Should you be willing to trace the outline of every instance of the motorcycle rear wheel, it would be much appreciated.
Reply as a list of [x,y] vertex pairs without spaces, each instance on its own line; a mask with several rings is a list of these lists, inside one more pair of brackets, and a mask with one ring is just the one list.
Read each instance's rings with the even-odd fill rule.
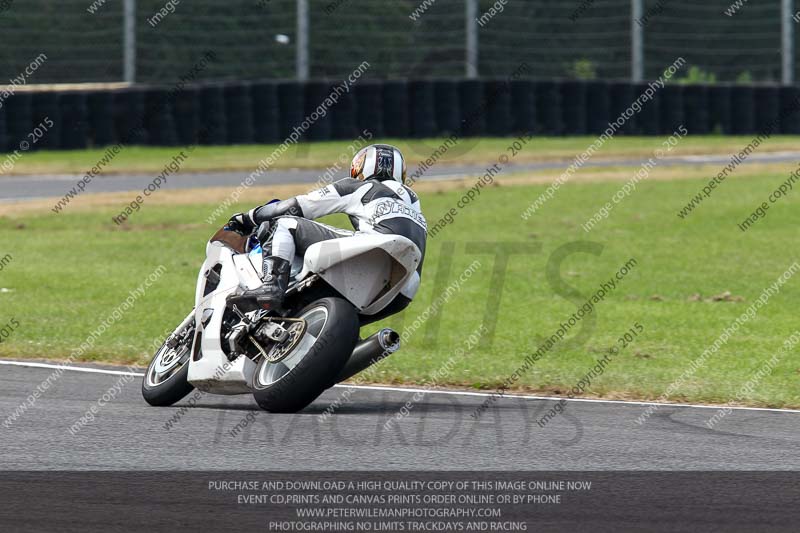
[[290,413],[302,410],[323,393],[347,362],[358,340],[359,324],[357,312],[350,303],[340,298],[330,297],[314,301],[299,312],[297,316],[307,322],[302,338],[292,350],[278,361],[272,362],[263,357],[259,360],[253,380],[254,398],[261,408],[271,412]]

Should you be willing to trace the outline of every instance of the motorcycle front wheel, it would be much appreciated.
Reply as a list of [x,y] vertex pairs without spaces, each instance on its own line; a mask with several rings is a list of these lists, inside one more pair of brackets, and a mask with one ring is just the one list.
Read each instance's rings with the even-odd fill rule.
[[329,297],[316,300],[302,310],[297,316],[305,322],[300,339],[292,343],[294,347],[278,359],[262,357],[258,363],[253,381],[255,400],[261,408],[271,412],[290,413],[302,410],[322,394],[344,366],[352,353],[358,339],[359,323],[356,310],[350,303],[340,298]]
[[165,341],[156,353],[147,370],[142,383],[142,395],[146,402],[153,406],[170,406],[182,399],[195,388],[187,382],[191,348],[195,332],[194,312],[192,312]]

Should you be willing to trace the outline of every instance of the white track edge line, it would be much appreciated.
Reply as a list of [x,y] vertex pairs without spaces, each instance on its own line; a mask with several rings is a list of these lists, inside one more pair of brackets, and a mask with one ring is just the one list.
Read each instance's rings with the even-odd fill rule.
[[[735,406],[654,402],[583,398],[570,398],[547,396],[505,394],[501,396],[497,395],[498,399],[507,398],[535,400],[558,401],[562,400],[574,402],[669,407],[683,407],[709,409],[718,409],[727,407],[733,410],[774,412],[785,413],[800,413],[799,409],[787,409]],[[467,391],[397,387],[374,385],[362,385],[336,384],[335,388],[349,388],[363,390],[379,390],[397,392],[468,396],[489,398],[495,393],[472,392]],[[30,362],[0,360],[0,365],[69,370],[79,372],[140,377],[144,377],[143,373],[128,372],[77,366]]]
[[113,375],[120,375],[138,377],[142,377],[145,375],[141,373],[101,369],[86,367],[80,367],[63,364],[53,364],[30,362],[24,362],[0,360],[0,365],[18,366],[40,368],[57,369],[89,373],[95,373]]

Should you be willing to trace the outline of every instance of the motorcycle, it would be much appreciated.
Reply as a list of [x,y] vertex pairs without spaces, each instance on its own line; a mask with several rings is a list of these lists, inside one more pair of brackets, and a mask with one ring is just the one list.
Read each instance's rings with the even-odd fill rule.
[[273,229],[265,222],[252,235],[244,236],[223,227],[207,243],[206,256],[197,280],[194,309],[166,339],[151,361],[142,384],[142,396],[152,406],[169,406],[181,400],[195,388],[203,392],[223,395],[252,394],[260,407],[271,412],[296,412],[308,406],[328,388],[353,376],[400,349],[400,335],[386,327],[364,340],[359,340],[359,330],[392,301],[416,270],[421,260],[420,251],[410,240],[398,235],[362,234],[316,243],[292,260],[290,280],[281,310],[245,309],[230,303],[228,296],[260,287],[263,249],[269,250]]

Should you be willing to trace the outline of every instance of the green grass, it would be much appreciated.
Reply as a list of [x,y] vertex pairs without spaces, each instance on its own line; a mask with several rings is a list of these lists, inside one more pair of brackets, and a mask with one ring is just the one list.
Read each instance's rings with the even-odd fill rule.
[[[493,344],[460,359],[443,384],[484,388],[496,387],[535,349],[537,336],[550,336],[578,305],[632,256],[639,264],[596,309],[596,323],[585,345],[552,351],[521,377],[517,385],[527,390],[563,393],[589,371],[595,359],[638,320],[646,331],[612,361],[606,373],[591,384],[590,395],[617,397],[656,398],[797,258],[796,237],[800,219],[800,196],[791,196],[772,206],[767,216],[745,234],[735,226],[786,177],[776,173],[751,179],[729,179],[685,221],[675,215],[706,180],[646,181],[588,235],[579,227],[620,187],[621,183],[569,183],[527,223],[518,216],[546,186],[515,186],[487,189],[429,243],[421,291],[407,312],[386,322],[396,328],[410,324],[455,277],[477,258],[483,266],[442,309],[438,323],[433,319],[416,331],[403,350],[389,358],[375,376],[375,381],[425,383],[485,319],[486,301],[500,289],[491,283],[494,259],[487,246],[486,253],[467,252],[466,246],[475,241],[540,243],[541,253],[511,256],[504,279]],[[0,357],[66,357],[157,265],[164,264],[168,271],[121,321],[102,336],[87,358],[100,361],[142,362],[153,339],[180,320],[191,307],[196,275],[212,228],[201,222],[214,204],[170,208],[147,204],[132,221],[130,230],[122,230],[109,221],[115,207],[58,215],[26,215],[18,219],[0,218],[1,250],[14,256],[0,273],[0,286],[12,291],[0,293],[2,323],[15,318],[21,324],[0,346]],[[690,379],[671,399],[721,403],[731,399],[762,362],[781,350],[783,340],[798,328],[796,303],[800,297],[800,277],[791,280]],[[774,371],[757,385],[744,402],[755,405],[800,407],[800,357],[794,352],[783,355]],[[549,258],[560,246],[575,241],[592,241],[602,245],[602,254],[574,253],[564,259],[560,276],[580,295],[568,300],[556,293],[545,273]],[[456,191],[423,195],[422,202],[431,226],[464,192]],[[709,297],[728,291],[742,301],[694,301],[693,294]],[[436,279],[449,257],[453,268],[437,288]]]
[[[182,165],[182,171],[202,171],[221,170],[252,171],[260,161],[273,153],[278,145],[243,145],[239,146],[199,146]],[[46,151],[25,153],[8,173],[23,174],[69,173],[83,174],[93,167],[105,153],[103,149],[70,151]],[[344,141],[304,143],[292,146],[282,154],[271,168],[276,170],[294,168],[327,168],[339,161],[341,169],[347,169],[353,152],[353,143]],[[144,147],[133,146],[124,148],[103,173],[159,172],[181,148]],[[578,137],[538,137],[516,158],[517,162],[570,159],[587,148],[597,138],[590,136]],[[463,138],[456,146],[451,148],[439,164],[480,164],[496,160],[513,140],[509,138]],[[677,146],[671,155],[685,155],[707,153],[729,154],[737,152],[752,140],[749,136],[699,136]],[[661,142],[652,137],[619,137],[611,138],[592,158],[599,159],[621,157],[650,156]],[[443,140],[439,139],[418,140],[376,139],[372,142],[388,142],[396,145],[403,150],[411,167],[430,157]],[[759,148],[759,152],[790,150],[796,149],[800,136],[774,136]]]

